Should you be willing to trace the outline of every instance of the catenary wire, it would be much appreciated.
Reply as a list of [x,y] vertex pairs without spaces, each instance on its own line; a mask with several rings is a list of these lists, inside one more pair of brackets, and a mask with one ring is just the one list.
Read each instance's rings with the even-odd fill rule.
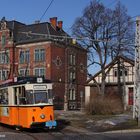
[[51,0],[50,4],[48,6],[45,11],[40,18],[39,21],[41,21],[45,15],[52,4],[54,0]]

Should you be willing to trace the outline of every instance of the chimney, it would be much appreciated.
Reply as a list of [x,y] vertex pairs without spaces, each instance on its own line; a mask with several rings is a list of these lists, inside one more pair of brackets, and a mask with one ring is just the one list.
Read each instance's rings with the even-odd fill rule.
[[33,23],[38,24],[40,23],[40,20],[37,20]]
[[63,21],[58,21],[58,26],[61,30],[62,29],[63,23]]
[[52,26],[56,29],[57,23],[57,17],[52,17],[51,19],[50,17],[50,22]]

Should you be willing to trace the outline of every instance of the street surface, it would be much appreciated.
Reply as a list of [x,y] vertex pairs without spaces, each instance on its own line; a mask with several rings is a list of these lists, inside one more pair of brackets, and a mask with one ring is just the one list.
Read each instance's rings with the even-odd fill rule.
[[[116,116],[110,117],[106,117],[102,116],[98,118],[97,116],[91,116],[87,115],[83,112],[73,111],[66,111],[68,112],[62,111],[55,111],[55,117],[57,121],[58,125],[58,127],[56,130],[52,131],[40,129],[31,130],[29,129],[20,130],[20,131],[15,130],[15,128],[8,126],[0,124],[0,140],[126,140],[124,139],[131,140],[139,140],[140,138],[140,129],[134,127],[130,127],[129,125],[124,126],[120,125],[119,129],[115,129],[118,125],[118,124],[122,123],[127,121],[128,123],[131,120],[132,116],[128,114],[124,114]],[[129,126],[127,130],[123,128],[127,128],[127,126]]]
[[55,131],[36,130],[27,130],[17,131],[12,128],[7,127],[3,126],[0,126],[0,140],[35,140],[126,140],[124,139],[131,140],[139,140],[140,138],[140,130],[139,132],[135,132],[134,130],[128,132],[126,131],[125,133],[120,131],[116,133],[115,131],[113,132],[101,133],[87,132],[78,131],[78,132],[71,131],[68,129],[61,130]]

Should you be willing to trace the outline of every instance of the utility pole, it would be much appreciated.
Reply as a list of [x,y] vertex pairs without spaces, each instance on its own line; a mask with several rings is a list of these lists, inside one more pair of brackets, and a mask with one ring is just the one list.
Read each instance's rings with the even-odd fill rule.
[[137,17],[136,20],[136,31],[135,46],[136,44],[135,51],[135,73],[134,88],[134,98],[133,113],[133,118],[136,118],[138,121],[138,126],[140,126],[140,17]]

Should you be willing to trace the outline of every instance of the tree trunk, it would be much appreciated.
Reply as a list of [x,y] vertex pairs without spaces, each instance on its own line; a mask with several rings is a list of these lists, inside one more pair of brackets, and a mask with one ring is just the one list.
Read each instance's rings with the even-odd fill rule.
[[102,70],[102,76],[101,89],[101,95],[105,96],[104,95],[105,93],[105,78],[106,80],[105,71],[103,67]]

